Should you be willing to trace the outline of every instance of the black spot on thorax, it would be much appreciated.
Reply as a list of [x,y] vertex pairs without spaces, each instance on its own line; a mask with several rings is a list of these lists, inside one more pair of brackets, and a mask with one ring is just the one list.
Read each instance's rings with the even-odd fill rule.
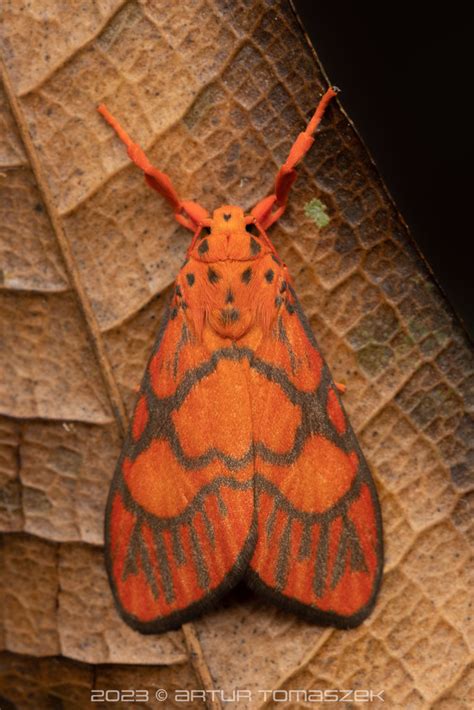
[[203,239],[198,248],[198,253],[201,255],[206,254],[204,253],[208,252],[209,248],[208,240],[207,239]]
[[241,281],[247,285],[250,281],[252,277],[252,269],[253,268],[249,267],[243,271],[241,275]]
[[224,325],[234,323],[238,320],[240,316],[239,311],[234,308],[232,309],[223,309],[221,312],[221,320]]
[[210,283],[214,284],[218,282],[220,278],[220,275],[211,267],[209,267],[207,273],[208,279]]
[[261,249],[261,247],[258,241],[253,237],[251,237],[250,242],[250,250],[252,254],[252,255],[256,255],[260,253]]

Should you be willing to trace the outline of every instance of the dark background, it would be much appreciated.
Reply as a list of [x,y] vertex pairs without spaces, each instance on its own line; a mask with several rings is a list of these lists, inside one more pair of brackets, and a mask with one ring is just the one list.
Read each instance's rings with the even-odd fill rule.
[[474,340],[474,284],[471,242],[473,234],[470,209],[473,203],[471,170],[474,155],[473,142],[474,128],[469,99],[474,81],[472,62],[472,25],[460,3],[454,2],[437,6],[433,3],[377,3],[294,0],[296,10],[317,51],[331,83],[341,88],[340,100],[365,142],[388,188],[436,279],[470,335]]

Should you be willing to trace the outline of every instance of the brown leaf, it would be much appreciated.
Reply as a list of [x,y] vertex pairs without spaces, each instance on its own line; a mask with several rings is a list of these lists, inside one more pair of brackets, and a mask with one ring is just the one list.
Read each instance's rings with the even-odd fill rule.
[[[62,658],[35,658],[3,653],[0,656],[0,683],[2,703],[7,699],[17,707],[23,710],[37,710],[41,708],[47,710],[60,706],[72,710],[82,710],[89,704],[91,695],[90,691],[94,683],[94,668]],[[13,707],[5,703],[5,708]]]
[[[270,234],[292,273],[301,299],[336,380],[347,383],[346,405],[378,482],[384,513],[387,554],[385,582],[373,615],[359,629],[344,631],[317,628],[238,590],[196,623],[200,647],[180,632],[147,638],[132,633],[115,614],[101,559],[102,510],[125,423],[168,291],[190,238],[174,222],[164,202],[149,190],[115,137],[94,109],[103,100],[160,169],[168,171],[183,197],[197,199],[211,210],[227,201],[248,208],[270,191],[276,170],[321,94],[324,77],[287,3],[267,0],[186,2],[102,0],[98,3],[59,3],[54,11],[36,3],[9,3],[0,29],[6,94],[0,94],[1,258],[2,381],[0,388],[0,524],[5,532],[2,551],[3,610],[1,696],[24,707],[85,707],[94,687],[164,687],[172,695],[175,688],[251,689],[252,702],[226,703],[226,707],[262,707],[261,689],[280,689],[283,700],[274,707],[296,707],[288,691],[304,688],[368,688],[385,691],[385,706],[445,709],[471,707],[473,624],[469,608],[472,594],[472,405],[473,358],[471,349],[418,254],[357,134],[339,107],[332,106],[295,185],[289,209]],[[59,656],[33,661],[24,654]],[[66,658],[110,666],[96,668]]]
[[[157,707],[156,692],[163,689],[168,689],[169,697],[166,708],[184,708],[190,710],[204,708],[204,704],[199,701],[174,703],[173,698],[174,689],[190,690],[196,688],[197,682],[188,664],[179,664],[172,666],[134,666],[112,665],[90,666],[61,657],[36,659],[7,653],[0,653],[0,680],[2,707],[9,708],[3,698],[7,698],[22,710],[52,710],[59,707],[69,710],[82,710],[90,706],[93,690],[98,707],[113,707],[117,702],[120,691],[131,689],[142,692],[136,695],[137,701],[133,703],[133,707],[152,710]],[[148,701],[138,702],[143,696],[143,690],[148,694]]]
[[91,663],[157,663],[169,665],[186,662],[187,658],[182,635],[179,631],[161,635],[145,637],[132,630],[118,619],[112,602],[100,549],[92,545],[68,544],[54,544],[36,536],[12,535],[3,537],[0,585],[3,599],[2,619],[5,634],[4,647],[10,651],[41,656],[56,654]]

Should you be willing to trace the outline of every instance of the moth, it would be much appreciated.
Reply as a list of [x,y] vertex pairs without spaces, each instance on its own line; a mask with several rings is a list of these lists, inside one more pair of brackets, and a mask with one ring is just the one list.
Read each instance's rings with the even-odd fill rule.
[[314,143],[313,136],[335,91],[327,89],[306,129],[297,138],[276,177],[274,191],[247,214],[238,206],[224,205],[210,214],[196,202],[181,200],[168,175],[153,167],[140,147],[135,144],[103,104],[98,109],[126,146],[130,158],[144,173],[146,182],[168,201],[178,222],[193,233],[184,264],[177,276],[172,297],[147,364],[124,445],[111,484],[105,515],[105,552],[108,575],[118,611],[130,627],[147,634],[176,628],[205,610],[241,579],[274,603],[318,623],[346,628],[360,624],[373,608],[380,583],[383,563],[382,521],[375,484],[341,402],[340,388],[333,380],[297,298],[290,274],[271,242],[266,230],[284,214],[297,165]]

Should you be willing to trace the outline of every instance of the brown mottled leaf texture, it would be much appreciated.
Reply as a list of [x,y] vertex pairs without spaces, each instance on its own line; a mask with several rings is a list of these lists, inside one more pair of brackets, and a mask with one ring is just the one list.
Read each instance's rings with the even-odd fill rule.
[[[315,144],[300,170],[287,213],[270,234],[293,274],[299,295],[336,380],[347,383],[345,402],[375,476],[382,501],[387,552],[384,584],[373,615],[354,631],[322,629],[275,609],[244,590],[234,592],[188,629],[143,637],[127,627],[115,613],[102,561],[103,507],[126,420],[173,279],[189,240],[161,198],[147,188],[116,137],[94,109],[104,101],[158,167],[170,174],[181,195],[213,209],[226,201],[248,209],[270,191],[277,167],[328,84],[287,0],[55,0],[4,0],[0,25],[3,81],[0,93],[0,436],[1,616],[0,706],[24,708],[89,708],[91,689],[146,688],[151,699],[134,707],[160,707],[153,694],[161,688],[168,692],[168,707],[205,707],[200,699],[175,704],[176,689],[207,690],[207,707],[324,707],[297,690],[367,689],[384,695],[370,707],[451,710],[474,706],[472,587],[473,356],[469,344],[423,262],[350,121],[336,103],[327,113]],[[234,689],[245,689],[249,697],[231,698]],[[228,702],[211,694],[212,688],[226,692]],[[118,707],[111,698],[100,707]]]

